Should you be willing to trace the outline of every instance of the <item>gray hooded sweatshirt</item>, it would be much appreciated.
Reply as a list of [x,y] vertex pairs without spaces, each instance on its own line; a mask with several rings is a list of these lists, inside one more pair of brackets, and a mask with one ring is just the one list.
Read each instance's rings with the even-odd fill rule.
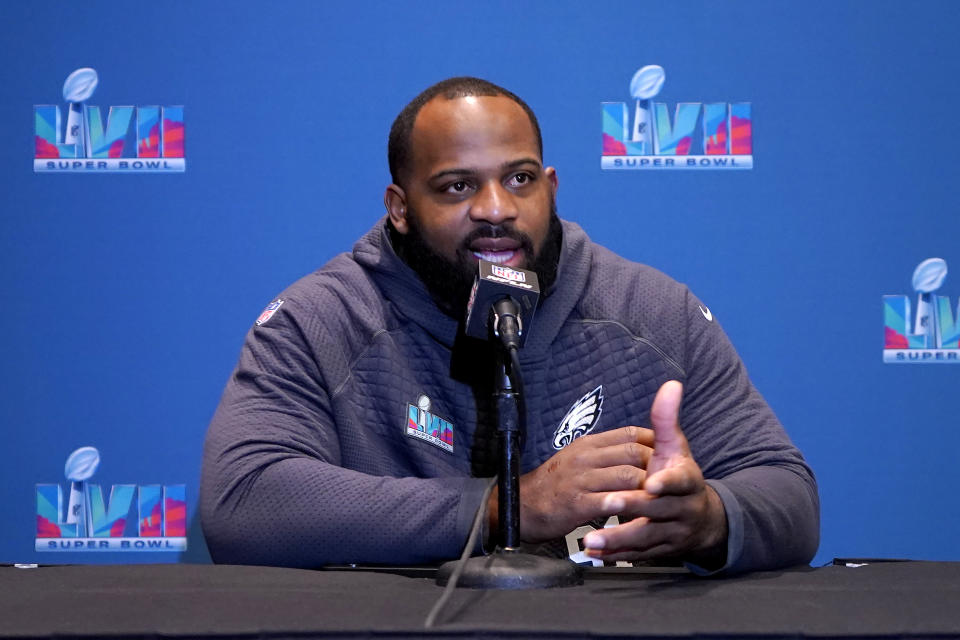
[[[275,299],[247,335],[238,364],[229,381],[206,437],[200,507],[204,532],[214,562],[307,567],[348,563],[379,564],[433,564],[460,555],[489,477],[496,475],[495,409],[491,399],[493,377],[490,347],[458,333],[458,321],[437,308],[420,279],[394,252],[383,219],[354,248],[291,286]],[[651,402],[662,383],[673,378],[685,384],[680,422],[697,464],[723,501],[728,523],[727,572],[778,568],[810,561],[819,543],[819,503],[814,475],[752,383],[740,359],[710,311],[687,288],[648,266],[630,262],[591,241],[579,226],[565,221],[558,279],[542,299],[520,355],[525,384],[527,425],[520,473],[534,469],[577,436],[632,425],[648,426]]]

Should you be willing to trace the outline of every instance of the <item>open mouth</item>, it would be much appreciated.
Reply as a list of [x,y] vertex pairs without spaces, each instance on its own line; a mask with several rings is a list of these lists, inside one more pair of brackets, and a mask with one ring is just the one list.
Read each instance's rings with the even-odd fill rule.
[[507,237],[493,238],[486,237],[476,239],[470,243],[469,249],[475,257],[497,264],[513,264],[521,259],[523,251],[521,242],[515,239]]
[[509,250],[507,251],[472,251],[473,255],[479,258],[493,263],[500,264],[506,263],[513,259],[517,254],[518,252],[514,250]]

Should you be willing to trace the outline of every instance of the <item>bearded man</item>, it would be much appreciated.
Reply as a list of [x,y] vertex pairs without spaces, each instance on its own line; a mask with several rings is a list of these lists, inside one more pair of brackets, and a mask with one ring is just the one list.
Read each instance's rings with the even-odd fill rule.
[[496,492],[482,505],[484,491],[497,469],[492,346],[463,334],[463,317],[479,259],[537,272],[543,294],[520,357],[524,373],[527,428],[520,480],[520,537],[544,553],[567,555],[580,562],[679,560],[701,573],[770,569],[809,562],[819,543],[819,503],[814,476],[759,393],[711,312],[684,287],[654,269],[624,259],[591,242],[579,225],[559,220],[554,205],[559,181],[554,167],[544,167],[540,129],[532,110],[515,94],[478,78],[451,78],[428,88],[403,109],[391,128],[388,153],[392,181],[385,194],[386,215],[352,249],[288,288],[270,304],[251,330],[206,438],[200,512],[209,548],[215,562],[310,567],[334,564],[423,564],[452,559],[461,553],[477,510],[486,510],[486,527],[474,553],[491,549],[497,516]]

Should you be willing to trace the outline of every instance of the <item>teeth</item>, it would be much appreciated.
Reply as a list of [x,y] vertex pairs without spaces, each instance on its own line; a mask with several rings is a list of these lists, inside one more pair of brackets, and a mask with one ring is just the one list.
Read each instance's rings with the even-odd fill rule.
[[510,260],[514,255],[516,251],[510,250],[511,251],[489,252],[482,252],[474,251],[473,254],[477,257],[484,260],[498,264],[504,263]]
[[477,257],[488,261],[497,264],[505,263],[513,256],[514,252],[512,251],[504,251],[502,252],[473,252]]

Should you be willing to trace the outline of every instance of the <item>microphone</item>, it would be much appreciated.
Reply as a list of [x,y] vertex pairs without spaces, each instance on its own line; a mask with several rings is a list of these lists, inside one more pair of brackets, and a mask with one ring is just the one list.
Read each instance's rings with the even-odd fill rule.
[[[492,340],[491,334],[498,336],[503,343],[504,349],[495,349],[497,358],[495,373],[496,422],[499,446],[498,485],[498,510],[499,544],[492,555],[466,558],[474,537],[468,541],[466,552],[459,562],[447,562],[437,572],[437,584],[451,588],[463,577],[462,586],[481,588],[516,589],[574,585],[582,583],[580,568],[568,560],[554,559],[526,553],[521,550],[519,476],[523,437],[526,430],[526,412],[519,354],[518,350],[529,333],[539,296],[539,284],[535,272],[514,269],[482,260],[468,301],[465,332],[469,337]],[[474,529],[481,520],[482,508],[478,513]]]
[[540,291],[536,272],[507,267],[481,259],[478,266],[478,276],[474,283],[467,306],[466,335],[487,340],[491,332],[502,340],[506,348],[522,348],[532,323]]

